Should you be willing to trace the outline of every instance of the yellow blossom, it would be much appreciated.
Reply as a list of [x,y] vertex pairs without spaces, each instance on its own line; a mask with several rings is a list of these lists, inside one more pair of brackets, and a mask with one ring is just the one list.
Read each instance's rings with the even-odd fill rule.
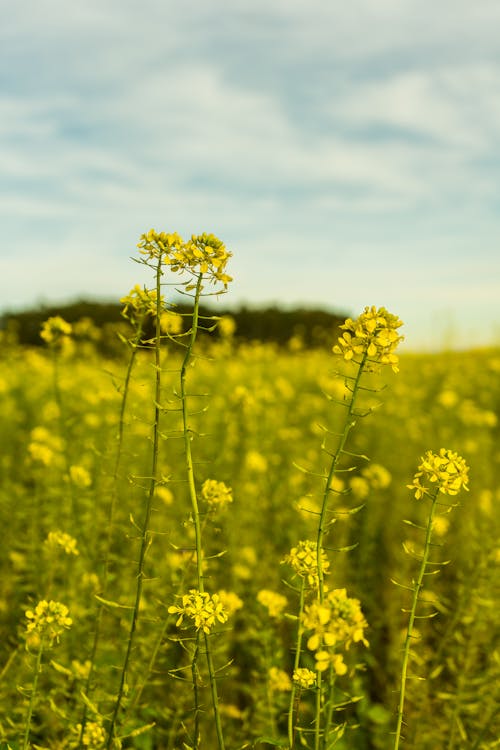
[[423,457],[413,480],[412,484],[407,485],[409,489],[415,489],[415,499],[420,499],[429,493],[429,488],[421,483],[427,481],[434,485],[440,493],[455,496],[461,489],[468,490],[468,476],[469,468],[464,459],[455,452],[447,449],[441,448],[437,454],[428,450]]
[[364,312],[355,320],[348,318],[340,328],[345,331],[333,348],[334,353],[342,355],[346,361],[352,360],[357,356],[365,356],[373,363],[390,365],[394,372],[398,372],[398,356],[393,352],[403,337],[398,334],[397,329],[402,325],[402,321],[396,316],[388,312],[384,307],[379,308],[373,307],[365,307]]
[[300,688],[305,689],[315,686],[316,682],[316,675],[313,671],[306,668],[296,668],[293,673],[293,682],[297,684]]
[[72,326],[60,316],[49,317],[42,325],[40,335],[40,337],[48,344],[54,347],[62,345],[64,341],[72,332]]
[[[124,306],[121,312],[122,316],[134,323],[148,315],[155,316],[157,311],[157,294],[156,289],[150,290],[142,287],[136,284],[129,293],[121,298],[120,301]],[[160,300],[161,307],[165,302],[161,295]]]
[[257,601],[268,609],[269,617],[276,618],[280,617],[288,603],[287,599],[282,595],[267,589],[263,589],[257,593]]
[[271,667],[268,672],[269,685],[272,692],[286,692],[291,690],[292,684],[289,675],[284,671],[276,667]]
[[[317,588],[318,584],[317,547],[317,542],[309,540],[299,541],[297,546],[291,549],[289,554],[285,556],[283,562],[288,564],[292,567],[296,574],[305,579],[310,586]],[[324,549],[321,553],[323,575],[328,575],[330,564]]]
[[79,465],[72,465],[69,469],[69,474],[71,481],[72,485],[78,488],[83,489],[88,488],[92,482],[91,477],[87,469]]
[[203,483],[201,493],[203,498],[207,503],[209,507],[213,509],[217,508],[222,510],[226,508],[227,505],[233,501],[232,493],[232,489],[228,487],[222,482],[212,479],[208,479]]
[[232,616],[235,612],[243,607],[243,602],[239,596],[235,593],[230,591],[223,590],[219,590],[218,593],[219,599],[224,609],[227,613],[228,617]]
[[27,609],[25,613],[28,623],[26,629],[28,634],[35,633],[51,644],[54,640],[58,640],[61,633],[72,625],[72,620],[68,615],[68,608],[64,605],[55,601],[40,600],[34,610]]
[[193,621],[194,625],[197,630],[202,629],[204,633],[208,634],[217,621],[222,623],[226,622],[228,618],[228,614],[218,594],[211,595],[207,592],[203,592],[193,589],[188,594],[181,596],[182,605],[171,605],[168,609],[169,614],[179,614],[176,624],[177,628],[181,625],[184,617],[188,617]]
[[197,277],[201,275],[206,276],[212,283],[221,282],[225,288],[232,278],[225,273],[226,264],[232,254],[228,252],[223,242],[214,235],[209,233],[204,233],[200,235],[192,235],[191,240],[185,242],[177,233],[169,234],[152,230],[142,235],[138,246],[141,254],[149,258],[160,258],[165,265],[169,265],[173,272],[188,272]]
[[58,531],[50,531],[44,543],[48,549],[55,549],[58,547],[62,548],[66,554],[76,556],[80,554],[77,548],[77,541],[75,538],[64,532]]

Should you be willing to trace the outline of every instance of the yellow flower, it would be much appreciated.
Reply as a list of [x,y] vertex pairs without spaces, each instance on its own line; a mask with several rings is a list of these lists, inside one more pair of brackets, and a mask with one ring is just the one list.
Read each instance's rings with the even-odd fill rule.
[[222,623],[226,622],[228,618],[228,614],[218,594],[211,595],[207,592],[203,592],[193,589],[187,594],[182,596],[182,603],[180,606],[176,605],[171,605],[168,609],[169,614],[179,614],[176,624],[177,628],[181,625],[185,616],[193,620],[194,625],[197,630],[202,629],[204,633],[208,634],[217,621]]
[[217,329],[222,338],[231,338],[234,334],[236,330],[236,323],[233,317],[229,315],[226,315],[219,318],[217,326]]
[[56,601],[52,601],[41,600],[37,605],[34,610],[26,610],[25,614],[28,621],[26,629],[28,634],[35,633],[39,635],[42,639],[46,639],[51,645],[54,640],[58,640],[61,633],[72,625],[72,620],[68,615],[68,608],[64,605]]
[[[103,747],[106,737],[106,733],[102,726],[99,722],[91,721],[86,721],[82,739],[83,746],[92,750],[97,750]],[[79,734],[81,731],[81,724],[77,724],[77,730]]]
[[41,328],[40,337],[48,344],[55,347],[63,344],[64,340],[72,334],[72,325],[59,316],[54,316],[49,318],[43,323]]
[[[308,540],[298,542],[297,547],[292,548],[289,554],[285,556],[283,562],[289,564],[300,577],[306,579],[309,586],[317,588],[318,584],[317,553],[317,542]],[[323,575],[328,575],[330,564],[326,554],[323,549],[321,553]]]
[[88,488],[92,482],[91,477],[88,471],[83,467],[79,465],[72,465],[69,469],[69,474],[72,484],[76,487],[81,489]]
[[468,492],[468,476],[469,468],[464,459],[455,452],[441,447],[438,454],[428,451],[424,455],[412,482],[407,487],[415,490],[415,498],[420,499],[429,493],[429,488],[422,484],[422,479],[435,485],[440,493],[455,496],[462,488]]
[[394,372],[398,372],[398,358],[394,351],[403,337],[398,334],[397,329],[402,325],[402,321],[396,316],[388,312],[384,307],[379,308],[373,307],[365,307],[364,312],[355,320],[348,318],[341,327],[345,332],[338,340],[338,344],[333,347],[333,352],[342,355],[346,361],[354,359],[356,355],[366,356],[373,363],[390,365]]
[[223,510],[233,501],[232,493],[232,489],[228,487],[223,483],[212,479],[208,479],[203,483],[201,493],[203,498],[207,503],[209,507],[213,509],[217,508]]
[[269,617],[276,618],[280,617],[288,602],[284,596],[267,589],[263,589],[257,593],[257,601],[268,609]]
[[58,547],[62,548],[66,554],[76,556],[80,554],[77,548],[77,540],[65,532],[57,531],[51,531],[48,535],[44,543],[48,549],[54,549]]
[[219,590],[218,593],[219,599],[224,609],[227,613],[228,617],[233,615],[235,612],[243,607],[243,602],[239,596],[236,593],[224,590]]
[[[157,294],[156,290],[150,290],[143,288],[136,284],[128,295],[123,296],[120,301],[124,306],[120,314],[133,323],[141,319],[147,315],[155,316],[157,311]],[[164,302],[163,296],[160,296],[160,304],[163,306]]]
[[205,233],[198,235],[193,235],[187,243],[176,233],[170,234],[163,232],[159,233],[152,229],[150,231],[142,235],[138,244],[140,253],[150,259],[154,258],[161,259],[164,264],[169,266],[173,272],[188,272],[197,277],[204,274],[212,283],[221,282],[226,289],[232,278],[225,273],[225,267],[232,254],[228,252],[223,242],[213,234]]
[[[333,647],[337,648],[341,647],[347,650],[353,642],[361,642],[368,647],[368,642],[364,636],[364,630],[368,625],[362,612],[359,600],[347,597],[346,589],[336,589],[329,592],[323,603],[316,601],[305,607],[302,619],[304,629],[313,631],[307,642],[307,648],[312,651],[323,652]],[[322,652],[319,660],[323,665],[325,657]]]
[[313,671],[306,668],[299,668],[294,670],[293,675],[293,682],[297,684],[300,688],[305,689],[315,686],[316,682],[316,675]]
[[285,692],[290,691],[292,686],[290,678],[288,674],[284,671],[276,667],[271,667],[268,672],[269,684],[271,691],[276,692]]

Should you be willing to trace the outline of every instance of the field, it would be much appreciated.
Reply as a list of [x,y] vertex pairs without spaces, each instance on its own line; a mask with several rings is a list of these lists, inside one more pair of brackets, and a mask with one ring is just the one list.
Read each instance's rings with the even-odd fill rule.
[[[389,750],[399,746],[421,750],[500,747],[499,550],[499,470],[500,350],[428,355],[400,354],[399,369],[393,355],[397,340],[384,350],[306,349],[293,335],[287,348],[238,341],[229,320],[217,321],[223,335],[216,340],[196,340],[197,327],[213,323],[196,318],[198,282],[207,271],[199,265],[193,288],[193,316],[186,336],[174,313],[165,312],[158,282],[149,293],[137,289],[125,302],[129,330],[120,329],[122,353],[106,359],[98,351],[100,333],[87,320],[71,327],[53,319],[44,329],[45,347],[24,349],[4,334],[0,364],[1,451],[0,518],[5,538],[0,550],[0,748],[132,748],[147,750],[290,747]],[[156,318],[156,338],[143,341],[142,324],[146,315]],[[377,311],[375,320],[395,330],[395,319]],[[447,457],[433,478],[427,464],[440,458]],[[342,332],[332,332],[332,347]],[[156,270],[154,254],[146,260]]]

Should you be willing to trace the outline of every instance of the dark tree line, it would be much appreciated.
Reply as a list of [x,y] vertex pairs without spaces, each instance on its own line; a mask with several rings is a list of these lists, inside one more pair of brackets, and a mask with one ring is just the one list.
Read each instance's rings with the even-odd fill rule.
[[[231,316],[236,324],[235,339],[239,341],[251,341],[274,342],[280,345],[288,345],[291,339],[299,341],[306,347],[328,346],[336,338],[338,326],[344,321],[346,316],[320,309],[298,308],[285,310],[276,306],[257,308],[243,306],[233,309],[216,306],[202,308],[201,315]],[[125,324],[121,313],[122,305],[111,303],[81,300],[74,303],[56,306],[44,306],[19,312],[6,312],[0,319],[0,329],[7,329],[16,333],[19,343],[24,345],[37,346],[43,343],[39,336],[42,323],[49,317],[59,315],[69,322],[74,323],[83,319],[88,319],[100,330],[111,330],[112,325]],[[189,307],[181,303],[173,307],[171,311],[183,314],[189,313]],[[144,334],[153,336],[153,324],[151,320],[150,331],[146,330]],[[211,333],[206,335],[218,336],[217,328]],[[185,327],[189,326],[189,317],[185,316]]]

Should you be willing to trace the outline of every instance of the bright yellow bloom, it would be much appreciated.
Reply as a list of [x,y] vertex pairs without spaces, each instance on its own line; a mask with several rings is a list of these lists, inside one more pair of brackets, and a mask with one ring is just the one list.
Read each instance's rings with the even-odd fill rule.
[[363,633],[368,626],[362,612],[359,600],[347,597],[346,589],[336,589],[329,592],[323,603],[316,601],[306,607],[302,616],[302,622],[305,630],[313,631],[307,642],[308,649],[316,652],[317,668],[320,672],[333,662],[338,674],[343,673],[338,671],[343,669],[339,661],[332,660],[333,648],[337,653],[340,648],[347,650],[352,643],[362,642],[365,646],[369,645]]
[[35,633],[39,635],[42,639],[46,639],[51,645],[54,640],[58,640],[61,633],[72,625],[72,620],[68,615],[68,608],[59,602],[42,600],[37,605],[34,610],[26,610],[25,614],[28,621],[26,629],[28,634]]
[[338,340],[338,344],[333,347],[334,353],[342,355],[346,361],[352,360],[357,355],[365,356],[373,363],[390,365],[394,372],[398,372],[398,358],[394,351],[403,337],[398,334],[397,329],[402,325],[402,321],[396,316],[388,312],[384,307],[379,308],[373,307],[365,307],[364,312],[355,320],[348,318],[341,327],[345,332]]
[[236,323],[233,317],[229,315],[225,315],[218,320],[217,329],[222,338],[231,338],[234,334],[236,330]]
[[177,628],[182,624],[184,616],[190,618],[193,622],[196,629],[208,634],[217,621],[222,623],[226,622],[228,618],[228,614],[218,594],[211,595],[207,592],[203,592],[193,589],[187,594],[182,596],[182,605],[171,605],[168,609],[169,614],[179,614],[176,624]]
[[223,242],[214,235],[207,233],[192,236],[190,241],[186,242],[176,233],[170,234],[163,232],[159,233],[152,229],[150,231],[142,235],[138,247],[141,254],[146,256],[150,259],[158,258],[174,272],[188,272],[197,277],[204,274],[212,283],[221,282],[226,289],[232,278],[225,273],[225,267],[232,254],[228,252]]
[[218,593],[219,599],[228,615],[228,617],[234,615],[232,614],[243,607],[243,602],[239,596],[236,593],[224,590],[219,590]]
[[172,335],[176,335],[182,333],[183,327],[183,320],[182,316],[177,313],[167,310],[161,314],[160,319],[160,327],[162,332]]
[[208,479],[203,483],[201,493],[203,498],[207,503],[209,507],[213,509],[217,508],[221,510],[225,509],[233,500],[232,493],[232,489],[228,487],[223,482],[219,482],[216,480]]
[[44,543],[48,549],[55,549],[58,547],[62,548],[66,554],[76,556],[80,554],[77,548],[77,540],[65,532],[57,531],[51,531],[48,535]]
[[327,650],[320,650],[315,653],[316,667],[316,671],[322,672],[329,668],[330,665],[333,665],[333,669],[338,676],[346,674],[347,670],[347,665],[344,663],[342,654],[334,653]]
[[422,479],[429,482],[437,487],[440,493],[455,496],[462,488],[468,492],[468,476],[469,468],[464,459],[455,452],[441,447],[438,454],[428,450],[423,457],[413,480],[407,487],[415,490],[415,498],[420,499],[429,493],[429,488],[422,484]]
[[257,601],[268,609],[269,616],[272,618],[279,618],[288,603],[287,598],[282,595],[267,589],[263,589],[257,593]]
[[292,684],[289,675],[284,671],[276,667],[271,667],[268,672],[269,684],[271,691],[276,692],[286,692],[291,690]]
[[65,338],[71,335],[72,331],[72,326],[60,316],[54,316],[49,318],[42,324],[40,336],[45,342],[51,346],[57,346],[61,344]]
[[[120,315],[134,323],[147,315],[155,316],[157,311],[157,294],[156,289],[150,290],[144,288],[136,284],[129,293],[119,300],[124,306]],[[161,295],[160,301],[162,308],[164,303],[164,299]]]
[[316,675],[313,671],[306,668],[299,668],[293,671],[293,682],[297,684],[300,688],[305,689],[315,686],[316,682]]
[[[99,722],[91,721],[86,721],[82,739],[83,746],[92,750],[97,750],[103,747],[106,737],[106,733],[102,726]],[[77,724],[77,728],[78,734],[81,730],[81,724]]]
[[[317,543],[311,540],[299,541],[297,546],[291,549],[289,554],[285,556],[283,562],[289,564],[300,577],[305,579],[310,587],[318,588],[317,549]],[[328,575],[330,564],[324,549],[321,553],[323,575]]]
[[88,488],[92,483],[91,477],[87,469],[79,465],[72,465],[69,469],[69,474],[72,484],[76,487],[81,489]]

